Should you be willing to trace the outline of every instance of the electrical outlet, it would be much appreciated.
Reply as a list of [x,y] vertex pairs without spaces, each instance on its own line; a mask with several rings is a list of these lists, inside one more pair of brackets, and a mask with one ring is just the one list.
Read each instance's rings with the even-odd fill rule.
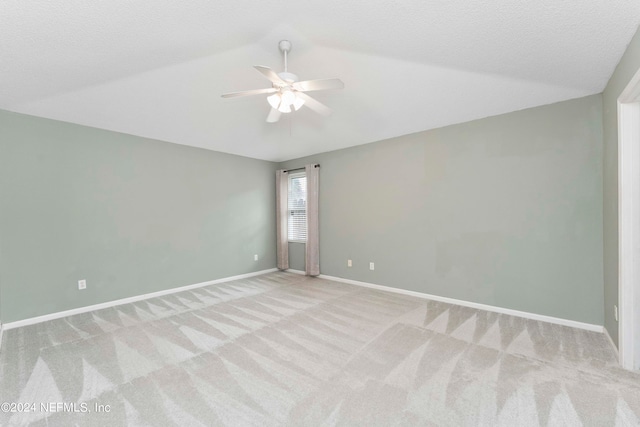
[[347,267],[352,267],[352,261],[353,260],[349,259],[347,261]]
[[78,289],[81,290],[86,289],[86,280],[79,280],[78,283]]
[[259,258],[257,253],[256,255],[255,253],[254,257],[254,261],[258,261]]
[[375,268],[375,266],[373,262],[370,262],[369,265],[369,269],[373,271]]
[[614,316],[616,321],[620,320],[619,319],[618,309],[617,305],[614,305]]

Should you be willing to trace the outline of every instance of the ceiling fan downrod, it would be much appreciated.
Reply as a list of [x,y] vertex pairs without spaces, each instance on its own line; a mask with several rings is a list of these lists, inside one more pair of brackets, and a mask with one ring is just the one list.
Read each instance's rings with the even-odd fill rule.
[[284,57],[284,73],[288,72],[288,52],[290,52],[292,48],[292,43],[288,40],[281,40],[278,46],[280,51],[283,53]]

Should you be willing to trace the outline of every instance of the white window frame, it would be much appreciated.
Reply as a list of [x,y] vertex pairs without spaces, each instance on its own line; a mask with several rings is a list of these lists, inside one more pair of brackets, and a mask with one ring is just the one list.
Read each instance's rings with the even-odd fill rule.
[[640,71],[638,71],[618,99],[618,180],[619,202],[618,211],[619,255],[619,359],[622,367],[632,370],[640,369],[640,303],[640,225],[638,219],[640,215]]
[[[291,210],[292,212],[291,206],[288,201],[287,214],[289,218],[289,224],[287,232],[287,236],[288,242],[299,243],[306,243],[306,230],[304,239],[292,239],[290,235],[291,219],[292,215],[291,214]],[[306,177],[305,171],[301,171],[299,172],[292,172],[288,174],[288,199],[291,194],[291,188],[293,179],[304,177]],[[307,200],[305,197],[305,209],[304,207],[305,215],[305,226],[307,218],[306,216],[307,210]]]

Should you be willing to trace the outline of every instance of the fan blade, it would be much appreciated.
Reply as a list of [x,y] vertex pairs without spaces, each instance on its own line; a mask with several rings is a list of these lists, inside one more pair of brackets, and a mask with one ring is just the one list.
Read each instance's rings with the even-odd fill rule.
[[224,98],[247,96],[263,94],[267,94],[277,92],[277,89],[273,88],[267,88],[265,89],[260,89],[229,93],[221,95]]
[[279,77],[278,74],[268,67],[264,66],[254,66],[255,70],[256,69],[268,79],[273,83],[279,86],[288,86],[288,84]]
[[296,90],[301,91],[312,91],[332,89],[344,89],[344,83],[340,79],[336,78],[331,78],[329,79],[324,79],[312,80],[297,82],[292,85]]
[[311,97],[303,92],[297,92],[296,95],[305,101],[304,105],[308,107],[314,111],[322,115],[327,116],[331,114],[332,110],[328,107]]
[[270,111],[266,120],[267,123],[273,123],[278,122],[280,118],[282,113],[278,110],[273,108]]

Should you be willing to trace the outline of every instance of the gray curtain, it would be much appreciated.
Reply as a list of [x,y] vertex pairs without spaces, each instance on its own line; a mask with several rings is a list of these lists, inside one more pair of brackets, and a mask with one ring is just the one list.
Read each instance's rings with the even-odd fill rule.
[[306,275],[312,276],[316,276],[320,275],[319,258],[319,165],[306,165],[305,168],[307,184],[307,241],[305,247],[305,253]]
[[281,270],[289,269],[288,233],[288,173],[284,170],[276,170],[276,232],[277,254],[277,268]]

